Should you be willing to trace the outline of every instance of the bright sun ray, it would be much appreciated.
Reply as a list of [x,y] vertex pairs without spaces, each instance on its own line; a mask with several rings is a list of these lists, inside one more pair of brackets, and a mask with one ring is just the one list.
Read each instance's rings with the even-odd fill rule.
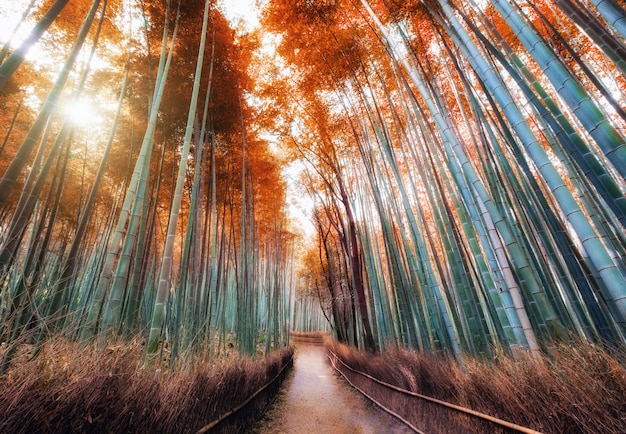
[[94,123],[96,120],[96,114],[92,106],[87,102],[83,100],[69,101],[63,108],[63,112],[70,122],[78,127],[84,127]]

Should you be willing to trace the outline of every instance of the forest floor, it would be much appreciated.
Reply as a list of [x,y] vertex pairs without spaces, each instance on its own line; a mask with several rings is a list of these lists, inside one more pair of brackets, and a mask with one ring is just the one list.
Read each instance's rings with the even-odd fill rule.
[[325,346],[306,343],[297,343],[296,348],[294,369],[289,375],[276,400],[263,419],[256,424],[252,431],[255,434],[278,433],[294,434],[305,433],[327,433],[332,434],[355,433],[411,433],[410,429],[395,419],[374,406],[335,374],[329,364]]

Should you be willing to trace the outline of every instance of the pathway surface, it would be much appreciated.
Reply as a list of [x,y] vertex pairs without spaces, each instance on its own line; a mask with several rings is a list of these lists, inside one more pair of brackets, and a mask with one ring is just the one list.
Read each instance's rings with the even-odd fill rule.
[[315,434],[319,433],[328,434],[353,433],[371,434],[386,433],[411,433],[408,428],[370,403],[363,397],[335,374],[329,364],[324,346],[297,343],[296,348],[296,356],[293,370],[274,404],[263,420],[252,429],[255,434],[277,433],[284,434]]

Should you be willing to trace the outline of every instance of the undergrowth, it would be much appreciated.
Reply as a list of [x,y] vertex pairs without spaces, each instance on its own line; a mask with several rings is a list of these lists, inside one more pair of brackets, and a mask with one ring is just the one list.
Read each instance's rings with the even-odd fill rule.
[[[398,387],[478,411],[507,421],[546,433],[626,433],[626,370],[619,360],[626,360],[623,354],[613,355],[598,345],[587,342],[578,342],[573,345],[560,344],[553,347],[547,355],[536,357],[521,353],[514,358],[503,355],[492,361],[465,358],[462,365],[452,358],[431,355],[404,349],[394,349],[379,355],[365,353],[332,341],[331,348],[349,366]],[[487,428],[473,429],[469,432],[495,432]],[[385,392],[378,392],[380,399],[385,400]],[[393,405],[404,405],[397,402]]]
[[291,358],[293,352],[291,348],[274,351],[266,357],[254,360],[246,358],[233,357],[216,360],[197,358],[183,368],[172,371],[143,367],[143,348],[138,341],[115,345],[82,347],[62,339],[55,339],[45,344],[37,356],[31,359],[24,348],[5,375],[0,378],[0,432],[9,433],[79,432],[84,433],[139,433],[146,432],[175,433],[194,432],[245,401],[248,397],[274,377]]

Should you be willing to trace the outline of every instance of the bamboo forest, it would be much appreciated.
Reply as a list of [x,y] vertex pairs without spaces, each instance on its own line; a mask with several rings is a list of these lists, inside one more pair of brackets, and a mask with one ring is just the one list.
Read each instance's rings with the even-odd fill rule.
[[[143,375],[151,385],[131,397],[103,380],[79,386],[86,390],[104,389],[103,398],[125,402],[158,396],[120,423],[127,432],[195,432],[226,411],[214,406],[253,392],[298,356],[298,337],[324,336],[331,360],[355,359],[354,369],[398,372],[408,388],[419,357],[431,357],[441,385],[474,375],[511,366],[547,366],[514,374],[513,385],[534,371],[556,372],[559,359],[575,360],[582,372],[595,365],[616,397],[596,405],[623,415],[603,426],[582,427],[587,416],[554,416],[553,426],[529,415],[514,422],[546,432],[623,432],[626,392],[626,4],[621,0],[14,0],[0,3],[0,405],[2,432],[117,432],[113,416],[86,398],[54,417],[43,389],[57,383],[52,402],[79,390],[78,380],[99,369],[122,382]],[[225,399],[186,378],[211,369],[222,364]],[[169,403],[196,390],[218,403],[165,415]],[[19,402],[36,396],[44,414],[19,423]],[[589,396],[609,394],[593,381],[581,380]],[[453,402],[471,394],[464,389],[437,398]],[[556,385],[536,401],[561,399]],[[454,378],[445,375],[444,362],[459,370]],[[500,432],[474,425],[466,432]],[[494,403],[495,417],[510,418]],[[457,401],[460,406],[478,408],[481,404]],[[235,364],[232,385],[225,380]]]

